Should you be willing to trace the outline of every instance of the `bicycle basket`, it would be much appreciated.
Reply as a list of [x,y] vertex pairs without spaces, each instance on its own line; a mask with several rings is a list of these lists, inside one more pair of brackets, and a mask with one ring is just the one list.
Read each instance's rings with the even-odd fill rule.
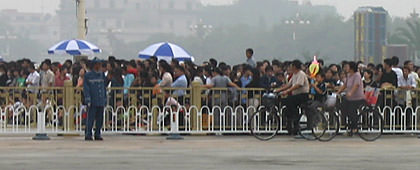
[[266,107],[270,107],[276,105],[277,97],[276,95],[272,93],[267,93],[269,94],[264,94],[262,98],[262,105]]
[[334,107],[336,105],[337,99],[337,95],[336,93],[332,93],[332,94],[327,96],[327,98],[325,102],[326,106],[330,108],[330,107]]

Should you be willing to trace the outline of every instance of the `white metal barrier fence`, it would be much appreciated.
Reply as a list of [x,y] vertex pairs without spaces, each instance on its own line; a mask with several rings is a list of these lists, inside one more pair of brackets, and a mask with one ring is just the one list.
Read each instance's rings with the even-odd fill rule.
[[[244,134],[249,133],[248,119],[258,109],[252,106],[245,108],[241,106],[233,107],[228,106],[223,108],[216,106],[210,108],[206,106],[199,108],[192,106],[188,107],[182,106],[176,108],[168,106],[162,107],[155,106],[151,108],[144,106],[139,107],[131,106],[126,108],[121,106],[114,109],[110,106],[107,106],[104,111],[104,125],[102,129],[104,133],[124,133],[149,134],[163,134],[178,133],[185,134],[208,133]],[[80,133],[84,133],[84,125],[86,108],[73,106],[66,108],[62,106],[54,107],[49,105],[41,109],[34,105],[28,108],[23,106],[16,107],[10,106],[0,108],[0,134],[19,133]],[[404,108],[397,106],[393,108],[386,106],[379,111],[385,119],[384,133],[420,133],[418,122],[418,113],[420,113],[420,106],[415,108],[409,107]],[[285,122],[281,116],[280,129],[279,133],[286,133]],[[74,119],[70,119],[73,114]],[[283,110],[281,108],[280,115]]]

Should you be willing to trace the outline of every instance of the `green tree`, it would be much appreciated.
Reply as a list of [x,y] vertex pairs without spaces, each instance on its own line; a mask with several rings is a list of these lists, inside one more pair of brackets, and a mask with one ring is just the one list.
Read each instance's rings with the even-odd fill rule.
[[391,40],[398,43],[403,43],[409,45],[409,46],[413,51],[414,52],[413,56],[414,56],[416,60],[420,51],[420,23],[418,20],[414,20],[410,21],[410,20],[405,23],[407,23],[407,27],[403,27],[397,28],[397,29],[395,34],[390,36]]

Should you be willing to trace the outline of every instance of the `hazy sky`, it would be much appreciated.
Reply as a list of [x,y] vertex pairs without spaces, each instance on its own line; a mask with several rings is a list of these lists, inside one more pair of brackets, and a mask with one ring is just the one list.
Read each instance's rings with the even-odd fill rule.
[[[314,4],[325,4],[332,5],[336,6],[339,13],[347,18],[351,16],[354,10],[359,6],[364,6],[368,5],[375,6],[383,6],[387,10],[388,10],[391,16],[398,16],[403,17],[408,16],[410,12],[412,12],[415,7],[420,12],[420,0],[310,0]],[[39,12],[54,13],[57,9],[59,4],[59,0],[0,0],[0,9],[17,9],[24,12]],[[211,3],[230,3],[236,0],[202,0]],[[309,0],[299,0],[301,2]]]

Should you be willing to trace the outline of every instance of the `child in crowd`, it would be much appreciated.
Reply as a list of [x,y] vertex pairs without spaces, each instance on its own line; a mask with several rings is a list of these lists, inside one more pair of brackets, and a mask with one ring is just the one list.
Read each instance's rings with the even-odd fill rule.
[[326,92],[327,90],[326,85],[324,81],[325,77],[325,74],[321,72],[317,74],[315,78],[315,83],[312,83],[311,86],[311,88],[314,90],[310,90],[314,92],[313,94],[314,96],[314,100],[320,102],[324,102],[326,97]]

